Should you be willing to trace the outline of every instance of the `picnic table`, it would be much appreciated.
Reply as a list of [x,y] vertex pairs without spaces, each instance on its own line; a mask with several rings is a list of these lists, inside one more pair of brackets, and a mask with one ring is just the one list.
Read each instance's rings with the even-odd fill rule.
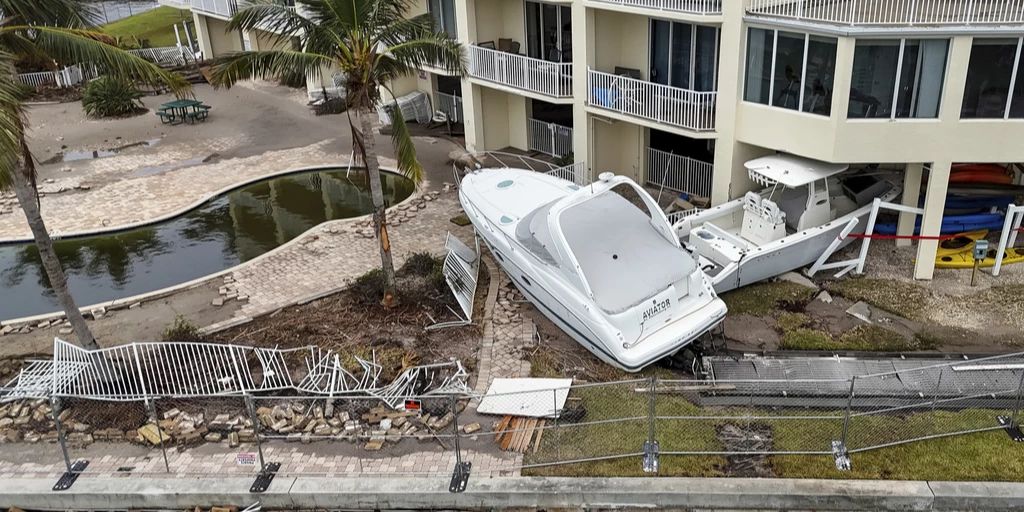
[[164,124],[170,124],[174,125],[186,122],[194,123],[198,121],[205,121],[211,107],[204,104],[200,101],[192,99],[181,99],[162,104],[157,111],[156,114]]

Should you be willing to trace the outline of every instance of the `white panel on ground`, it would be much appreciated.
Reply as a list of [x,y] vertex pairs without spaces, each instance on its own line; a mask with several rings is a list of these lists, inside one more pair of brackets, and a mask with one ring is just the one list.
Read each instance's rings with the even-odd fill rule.
[[528,378],[495,378],[479,405],[477,411],[483,414],[505,415],[529,417],[557,417],[567,401],[572,379]]

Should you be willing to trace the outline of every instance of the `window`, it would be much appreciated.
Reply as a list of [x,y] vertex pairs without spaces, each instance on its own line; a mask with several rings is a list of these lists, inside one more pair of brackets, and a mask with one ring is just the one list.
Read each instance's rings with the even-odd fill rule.
[[457,32],[455,14],[454,0],[429,0],[428,6],[429,11],[435,22],[435,30],[446,33],[450,37],[454,39],[457,38]]
[[747,55],[744,100],[752,102],[827,116],[831,113],[831,100],[837,45],[837,39],[820,36],[762,29],[751,28],[748,33]]
[[973,43],[970,59],[961,114],[961,118],[1024,118],[1024,91],[1021,84],[1021,38],[1007,39],[990,39],[976,38]]
[[527,49],[528,56],[553,62],[571,62],[571,7],[536,2],[526,1]]
[[848,118],[934,118],[938,116],[948,50],[948,39],[897,39],[893,40],[859,40],[856,45],[848,110]]
[[653,82],[680,88],[701,91],[716,91],[718,40],[718,28],[658,20],[651,20],[650,27],[651,60],[650,65],[650,77]]

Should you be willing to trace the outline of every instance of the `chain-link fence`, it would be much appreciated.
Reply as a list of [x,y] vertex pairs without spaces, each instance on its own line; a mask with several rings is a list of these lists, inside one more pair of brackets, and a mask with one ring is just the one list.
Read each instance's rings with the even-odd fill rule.
[[1005,429],[1013,436],[1019,424],[1024,386],[1024,356],[1012,355],[929,366],[894,363],[898,370],[834,379],[669,380],[656,378],[570,385],[568,380],[532,381],[508,380],[504,392],[481,395],[413,396],[393,407],[378,399],[363,397],[288,396],[160,397],[143,402],[72,399],[23,399],[0,404],[0,431],[6,441],[58,444],[61,449],[39,456],[25,472],[96,475],[157,474],[239,476],[267,473],[337,477],[401,475],[449,479],[465,461],[472,464],[471,473],[478,476],[549,475],[727,474],[749,476],[770,476],[769,457],[810,456],[834,458],[840,469],[856,462],[859,453],[922,440]]

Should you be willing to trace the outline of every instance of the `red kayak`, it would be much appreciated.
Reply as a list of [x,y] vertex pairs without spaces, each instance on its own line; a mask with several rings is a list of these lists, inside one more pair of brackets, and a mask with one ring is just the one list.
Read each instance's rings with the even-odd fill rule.
[[1004,167],[997,164],[955,164],[951,170],[950,183],[974,183],[997,184],[1011,184],[1013,179]]

